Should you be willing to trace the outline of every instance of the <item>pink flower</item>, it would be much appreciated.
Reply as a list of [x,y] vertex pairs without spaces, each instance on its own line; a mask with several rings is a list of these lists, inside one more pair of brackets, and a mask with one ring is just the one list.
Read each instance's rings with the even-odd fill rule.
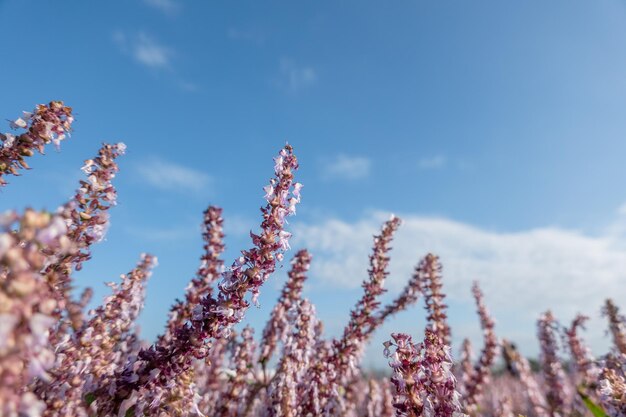
[[291,215],[295,215],[296,213],[296,206],[299,202],[299,200],[294,197],[293,197],[289,199],[289,205],[288,214]]
[[276,175],[280,175],[282,173],[283,167],[284,159],[282,155],[281,155],[274,158],[275,163],[274,170]]
[[5,133],[4,136],[4,141],[3,145],[5,148],[9,148],[13,146],[15,142],[16,138],[16,136],[12,134],[8,133]]
[[293,195],[298,199],[298,202],[300,199],[300,192],[303,187],[303,184],[295,182],[294,185]]
[[54,216],[54,217],[50,224],[45,228],[38,231],[37,238],[42,244],[49,245],[57,240],[61,236],[67,234],[67,227],[65,222],[61,216]]
[[290,250],[289,239],[292,235],[292,234],[283,230],[282,229],[279,233],[279,242],[283,250]]
[[269,202],[271,201],[274,195],[274,186],[271,184],[268,185],[263,188],[264,192],[265,190],[265,194],[264,198]]
[[80,169],[87,175],[89,175],[92,173],[95,168],[95,164],[93,160],[91,159],[85,161],[85,165]]
[[19,413],[20,417],[40,417],[43,413],[46,408],[45,404],[37,398],[33,393],[27,392],[22,396],[21,401],[19,407]]
[[5,313],[0,313],[0,351],[6,347],[9,340],[9,338],[12,334],[14,328],[18,322],[19,318],[15,314]]
[[20,129],[18,128],[24,129],[27,127],[27,123],[24,119],[20,118],[18,118],[15,120],[10,122],[10,125],[12,129]]

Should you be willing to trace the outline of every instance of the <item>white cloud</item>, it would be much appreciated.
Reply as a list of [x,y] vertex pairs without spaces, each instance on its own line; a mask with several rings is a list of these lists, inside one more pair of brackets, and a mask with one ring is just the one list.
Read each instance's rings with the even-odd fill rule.
[[184,191],[197,192],[208,189],[211,185],[212,179],[209,175],[182,165],[177,164],[154,157],[143,162],[135,167],[137,173],[145,182],[154,187],[170,191]]
[[443,168],[447,162],[447,158],[443,155],[432,156],[434,157],[423,158],[418,161],[418,167],[421,169],[426,170]]
[[[480,337],[479,328],[473,317],[468,321],[465,315],[473,309],[470,288],[472,280],[479,280],[486,295],[486,300],[498,321],[497,333],[523,343],[522,350],[531,354],[536,354],[535,321],[540,312],[550,309],[567,324],[579,311],[592,317],[587,337],[597,352],[606,348],[605,323],[598,315],[605,297],[612,297],[619,301],[626,300],[624,235],[618,236],[613,232],[624,229],[612,227],[605,233],[595,236],[564,228],[546,227],[511,233],[491,231],[447,219],[407,215],[394,241],[391,256],[391,274],[387,284],[391,292],[398,292],[407,280],[420,257],[429,252],[439,255],[444,266],[444,289],[448,294],[451,307],[451,319],[457,344],[461,336]],[[374,213],[354,222],[347,222],[330,218],[316,224],[300,224],[295,226],[293,246],[308,247],[314,255],[311,273],[314,284],[326,288],[357,288],[366,276],[368,258],[373,236],[387,216],[380,213]],[[394,328],[392,324],[385,328],[379,336],[384,340]],[[422,329],[416,328],[412,333],[417,335]],[[423,316],[420,310],[410,314]]]
[[171,15],[179,11],[180,5],[179,3],[173,0],[144,0],[144,3],[168,15]]
[[357,156],[337,155],[322,162],[322,177],[325,179],[340,179],[355,180],[364,178],[368,176],[370,171],[371,163],[369,159],[365,157]]
[[168,68],[173,54],[173,50],[160,44],[150,36],[145,33],[141,32],[133,36],[129,36],[122,31],[116,31],[113,35],[113,39],[123,53],[131,55],[136,61],[148,67],[159,69]]
[[132,35],[120,30],[113,32],[112,38],[119,48],[122,53],[130,57],[140,64],[153,70],[166,71],[171,81],[182,91],[189,93],[194,93],[201,90],[201,86],[179,75],[173,65],[172,60],[176,54],[175,50],[158,42],[151,36],[143,32],[139,32]]
[[171,54],[172,56],[171,50],[159,44],[153,39],[144,33],[140,33],[134,46],[133,55],[136,60],[147,66],[155,68],[163,68],[169,65]]
[[292,92],[296,92],[312,85],[317,81],[318,77],[316,70],[312,67],[308,66],[299,66],[292,60],[284,57],[280,62],[280,76],[281,74],[280,84]]

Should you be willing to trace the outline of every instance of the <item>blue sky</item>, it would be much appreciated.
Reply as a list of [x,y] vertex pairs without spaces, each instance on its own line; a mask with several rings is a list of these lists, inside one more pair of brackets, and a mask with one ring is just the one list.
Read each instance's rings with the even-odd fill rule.
[[[199,222],[207,204],[224,206],[228,239],[227,263],[248,245],[247,231],[257,227],[264,186],[272,172],[272,156],[289,140],[301,160],[300,180],[305,186],[298,216],[292,220],[295,246],[310,246],[315,258],[307,291],[332,335],[340,330],[366,273],[369,238],[390,211],[408,220],[395,245],[389,292],[398,291],[419,256],[431,250],[441,254],[445,267],[455,339],[480,336],[470,297],[471,280],[483,281],[487,300],[498,317],[498,333],[518,340],[528,354],[536,353],[534,322],[539,312],[551,306],[564,322],[578,310],[596,317],[604,295],[626,300],[623,274],[626,269],[626,189],[626,140],[626,8],[623,1],[428,2],[424,1],[210,2],[166,0],[36,2],[0,0],[0,16],[7,26],[0,42],[5,58],[1,71],[0,117],[10,119],[40,103],[59,98],[75,108],[75,132],[58,153],[50,149],[47,156],[33,158],[33,171],[12,180],[3,193],[1,209],[29,206],[55,208],[72,194],[84,160],[94,155],[101,141],[123,141],[129,146],[117,180],[120,204],[113,210],[110,234],[94,251],[94,259],[78,276],[79,285],[94,285],[98,301],[108,291],[100,282],[114,280],[132,267],[143,250],[156,254],[161,262],[150,282],[142,326],[145,337],[153,338],[161,329],[168,308],[196,269],[201,249]],[[378,333],[365,363],[384,366],[380,345],[395,329],[421,333],[423,313],[419,307],[401,315]],[[250,310],[250,322],[257,326],[265,320],[284,277],[281,271],[262,293],[260,310]],[[602,321],[593,321],[588,337],[598,352],[607,345]]]

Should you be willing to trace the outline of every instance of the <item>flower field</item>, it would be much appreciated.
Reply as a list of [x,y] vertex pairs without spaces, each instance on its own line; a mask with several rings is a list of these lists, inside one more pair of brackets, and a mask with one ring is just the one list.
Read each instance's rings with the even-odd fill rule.
[[[82,168],[84,175],[72,199],[52,211],[21,210],[0,214],[0,417],[105,416],[350,416],[375,417],[406,416],[451,417],[456,416],[515,417],[626,416],[626,319],[615,302],[608,298],[602,310],[613,342],[610,352],[595,358],[583,340],[586,317],[580,315],[571,323],[563,323],[548,310],[537,319],[537,336],[541,349],[538,368],[518,352],[513,341],[500,339],[478,281],[473,286],[478,321],[483,331],[483,342],[475,355],[468,339],[458,351],[451,351],[451,329],[447,321],[445,284],[438,256],[425,253],[402,291],[388,304],[381,303],[394,234],[403,223],[393,215],[373,238],[368,273],[342,333],[336,338],[327,337],[314,305],[303,295],[303,285],[314,256],[305,249],[291,252],[287,218],[295,214],[304,189],[297,179],[298,161],[294,148],[286,144],[268,164],[269,181],[263,189],[265,193],[258,230],[250,234],[251,245],[230,263],[223,259],[224,241],[222,209],[210,205],[203,214],[203,246],[196,275],[189,281],[184,298],[176,301],[157,341],[141,340],[135,323],[144,305],[145,284],[158,260],[150,254],[141,254],[135,268],[123,275],[98,307],[87,310],[92,291],[75,294],[73,276],[91,257],[91,248],[106,235],[110,210],[116,205],[115,177],[119,171],[115,161],[125,153],[125,144],[105,144]],[[0,186],[10,186],[10,176],[25,174],[28,158],[52,145],[59,147],[71,131],[73,109],[55,100],[11,122],[11,133],[0,133]],[[428,325],[409,334],[392,333],[379,353],[388,357],[389,375],[372,375],[360,365],[365,349],[375,331],[397,313],[421,302]],[[279,264],[290,264],[288,278],[264,328],[256,336],[253,327],[239,327]]]

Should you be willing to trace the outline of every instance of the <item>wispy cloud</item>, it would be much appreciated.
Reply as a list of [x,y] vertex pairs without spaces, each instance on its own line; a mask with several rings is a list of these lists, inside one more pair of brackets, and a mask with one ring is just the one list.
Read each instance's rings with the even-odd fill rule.
[[425,170],[430,170],[443,168],[447,163],[447,158],[443,155],[436,155],[436,156],[421,158],[418,162],[418,168]]
[[153,187],[169,191],[180,191],[197,192],[209,189],[213,179],[208,175],[200,171],[155,157],[146,160],[135,167],[137,173],[141,178],[145,182]]
[[240,238],[249,238],[249,233],[257,228],[259,223],[259,220],[253,217],[249,217],[241,215],[234,213],[228,215],[228,217],[224,222],[224,229],[227,236],[232,236]]
[[321,173],[322,178],[327,180],[336,179],[355,180],[365,178],[370,174],[371,162],[367,157],[357,156],[337,155],[323,161],[321,165],[322,172]]
[[[522,331],[528,346],[534,346],[534,323],[540,312],[550,308],[566,324],[579,311],[593,318],[588,337],[596,350],[604,346],[603,331],[606,327],[599,316],[599,310],[605,298],[626,299],[626,288],[623,284],[623,274],[626,269],[625,235],[613,233],[623,229],[612,227],[602,235],[592,235],[564,228],[546,227],[510,233],[492,231],[444,218],[434,218],[411,214],[402,216],[403,223],[394,241],[391,256],[391,274],[387,286],[396,293],[406,282],[419,258],[428,252],[440,255],[444,266],[444,290],[449,296],[452,320],[463,324],[459,306],[471,306],[470,284],[472,280],[479,280],[484,289],[488,303],[498,319],[498,331],[501,336],[519,338]],[[317,223],[295,225],[293,246],[308,247],[316,256],[311,270],[312,280],[323,287],[346,288],[357,288],[367,274],[367,261],[373,235],[388,215],[374,213],[352,223],[330,218]]]
[[144,0],[145,4],[158,10],[165,14],[170,15],[174,14],[180,10],[181,5],[177,1],[171,0]]
[[176,53],[174,49],[159,42],[152,36],[144,32],[129,34],[120,30],[116,30],[111,37],[122,53],[130,57],[136,62],[161,74],[165,72],[175,86],[184,92],[193,93],[201,90],[201,86],[179,75],[173,65],[172,60]]
[[113,39],[123,53],[128,54],[139,63],[150,68],[159,69],[169,68],[172,57],[174,53],[174,50],[159,43],[151,36],[143,32],[130,36],[122,31],[116,31],[113,35]]
[[265,41],[265,37],[261,31],[250,29],[245,30],[233,27],[228,29],[227,34],[230,39],[239,41],[250,42],[259,45],[263,44]]
[[201,90],[201,88],[198,84],[184,80],[179,80],[177,83],[178,87],[182,90],[186,92],[197,92]]
[[317,71],[312,66],[302,66],[298,65],[292,60],[284,57],[280,62],[280,75],[279,84],[284,88],[291,92],[297,92],[316,83],[318,79]]
[[138,61],[150,67],[159,68],[163,68],[169,66],[170,58],[172,54],[171,50],[159,44],[154,40],[145,34],[141,32],[135,45],[134,56]]

